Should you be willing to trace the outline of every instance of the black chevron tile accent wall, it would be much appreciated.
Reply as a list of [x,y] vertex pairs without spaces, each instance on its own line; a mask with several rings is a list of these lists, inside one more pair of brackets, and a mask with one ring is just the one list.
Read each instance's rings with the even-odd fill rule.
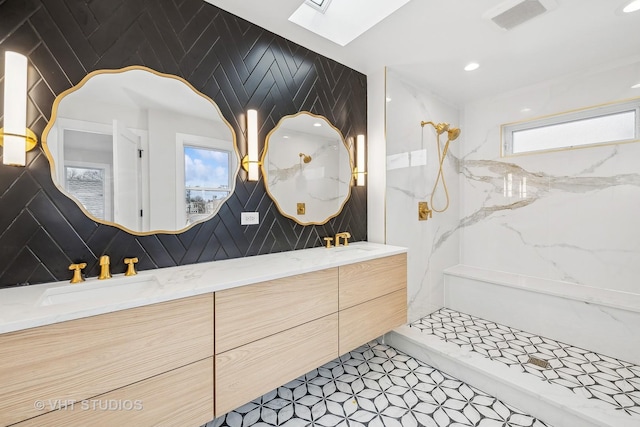
[[[366,133],[366,76],[200,0],[0,0],[0,54],[13,49],[29,57],[28,123],[40,137],[48,122],[56,95],[77,84],[88,72],[138,64],[182,77],[215,101],[236,132],[241,154],[245,151],[244,113],[249,107],[258,109],[260,120],[260,144],[283,116],[304,110],[327,117],[348,139]],[[49,162],[39,146],[28,154],[26,168],[0,165],[0,287],[10,287],[70,279],[68,265],[73,262],[87,262],[86,276],[98,276],[98,257],[106,253],[112,257],[112,273],[124,272],[123,258],[131,256],[139,257],[138,269],[143,270],[321,246],[323,237],[348,230],[356,241],[366,240],[366,187],[353,187],[351,196],[340,215],[321,226],[302,226],[282,216],[266,192],[262,181],[248,182],[242,172],[237,179],[235,192],[215,217],[182,233],[135,236],[114,227],[97,223],[85,216],[75,203],[59,192],[51,177]],[[260,212],[260,225],[240,226],[241,211]],[[0,100],[4,89],[4,66],[0,64]],[[5,113],[0,102],[0,118]]]

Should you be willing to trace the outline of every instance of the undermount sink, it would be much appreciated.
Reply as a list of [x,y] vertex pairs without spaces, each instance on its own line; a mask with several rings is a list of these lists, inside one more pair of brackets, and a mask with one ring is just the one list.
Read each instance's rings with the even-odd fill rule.
[[39,306],[49,306],[73,303],[85,303],[89,305],[111,303],[144,297],[149,295],[162,288],[155,276],[148,276],[138,277],[134,276],[132,277],[126,277],[107,279],[102,281],[93,280],[79,284],[69,284],[62,286],[47,289],[41,296],[36,304]]
[[357,245],[350,245],[346,246],[341,246],[328,249],[335,252],[355,252],[353,253],[362,252],[368,252],[376,249],[374,248]]

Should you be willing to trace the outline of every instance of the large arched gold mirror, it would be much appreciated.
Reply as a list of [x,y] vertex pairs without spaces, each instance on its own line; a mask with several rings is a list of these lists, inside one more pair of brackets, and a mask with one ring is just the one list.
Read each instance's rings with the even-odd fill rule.
[[342,134],[326,118],[307,112],[302,112],[295,115],[285,116],[267,136],[262,161],[262,167],[266,189],[281,213],[302,225],[323,224],[340,213],[350,195],[352,174],[352,165],[350,153]]
[[239,155],[234,131],[213,101],[197,91],[186,80],[142,67],[135,66],[116,70],[101,70],[89,74],[76,86],[62,93],[54,102],[52,117],[43,134],[43,146],[50,162],[53,179],[62,192],[75,201],[89,217],[98,222],[117,226],[133,234],[148,234],[160,232],[180,232],[215,215],[224,201],[233,193],[239,166]]

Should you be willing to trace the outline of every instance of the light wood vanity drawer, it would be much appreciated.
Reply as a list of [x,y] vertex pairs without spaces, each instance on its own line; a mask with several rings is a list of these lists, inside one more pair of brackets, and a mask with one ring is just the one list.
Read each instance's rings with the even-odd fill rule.
[[43,413],[33,406],[35,401],[76,400],[87,399],[182,366],[213,356],[213,293],[89,317],[0,335],[0,425],[8,425]]
[[407,287],[407,260],[406,253],[396,255],[347,265],[339,267],[339,306],[341,310]]
[[339,311],[339,323],[340,327],[339,338],[339,354],[344,354],[368,342],[405,323],[407,318],[407,295],[406,288],[358,305]]
[[215,365],[216,377],[216,390],[215,407],[216,415],[220,416],[298,377],[338,356],[338,314],[333,314],[251,343],[224,353],[216,355]]
[[133,384],[73,405],[17,424],[18,427],[47,426],[55,427],[64,426],[72,427],[98,426],[200,426],[214,419],[213,399],[214,377],[213,357],[205,359]]
[[216,292],[215,297],[215,352],[218,354],[251,342],[336,312],[338,308],[338,268],[328,269]]

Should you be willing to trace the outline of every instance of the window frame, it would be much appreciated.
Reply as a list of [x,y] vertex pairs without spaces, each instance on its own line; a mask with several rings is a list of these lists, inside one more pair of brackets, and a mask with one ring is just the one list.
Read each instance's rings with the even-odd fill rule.
[[[640,141],[640,98],[633,99],[575,110],[523,121],[504,124],[500,125],[501,143],[501,157],[511,157],[552,152],[618,144],[634,142]],[[593,119],[631,111],[635,111],[635,123],[634,127],[635,137],[631,139],[598,142],[579,145],[569,145],[560,147],[546,148],[515,153],[513,151],[513,134],[519,131],[530,130],[579,121],[587,119]]]

